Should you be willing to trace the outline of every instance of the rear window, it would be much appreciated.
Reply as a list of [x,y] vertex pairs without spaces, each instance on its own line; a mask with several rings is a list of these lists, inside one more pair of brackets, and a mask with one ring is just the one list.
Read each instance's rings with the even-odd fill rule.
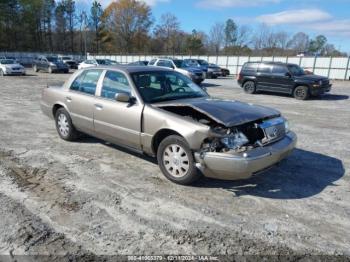
[[246,72],[256,72],[259,65],[259,63],[247,63],[243,66],[243,70]]

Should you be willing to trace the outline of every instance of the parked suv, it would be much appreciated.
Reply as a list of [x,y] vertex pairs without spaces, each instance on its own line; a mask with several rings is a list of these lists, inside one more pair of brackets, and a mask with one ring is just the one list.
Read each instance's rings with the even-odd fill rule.
[[78,69],[78,65],[76,61],[72,58],[74,57],[68,56],[60,56],[62,57],[58,57],[71,69]]
[[318,96],[330,91],[332,86],[328,78],[322,76],[306,74],[302,68],[295,64],[289,64],[277,62],[249,62],[244,64],[238,78],[238,82],[246,93],[252,94],[258,91],[266,91],[289,94],[300,100],[305,100],[312,96]]
[[180,59],[158,58],[160,59],[154,59],[150,61],[148,65],[151,66],[157,66],[161,67],[170,68],[190,78],[191,80],[197,84],[201,84],[205,79],[206,75],[204,71],[201,69],[194,66],[192,66],[181,59]]
[[69,73],[69,68],[62,60],[55,56],[41,56],[34,60],[33,66],[33,70],[36,72],[37,72],[41,70],[46,71],[50,73],[57,72]]

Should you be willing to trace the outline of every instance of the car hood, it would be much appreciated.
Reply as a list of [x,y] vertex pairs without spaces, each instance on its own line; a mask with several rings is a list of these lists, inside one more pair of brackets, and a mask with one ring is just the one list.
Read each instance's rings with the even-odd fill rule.
[[300,80],[315,81],[324,80],[328,78],[326,77],[317,75],[313,75],[311,74],[309,75],[295,76],[295,79]]
[[255,121],[261,119],[265,119],[274,117],[278,117],[281,115],[279,111],[266,107],[250,104],[232,100],[225,100],[210,98],[199,98],[195,99],[185,99],[154,104],[154,106],[161,107],[159,108],[172,106],[177,107],[190,107],[206,115],[218,123],[228,127],[238,126],[247,123]]
[[6,67],[13,68],[18,68],[18,67],[22,68],[23,66],[17,63],[15,64],[9,64],[5,65]]

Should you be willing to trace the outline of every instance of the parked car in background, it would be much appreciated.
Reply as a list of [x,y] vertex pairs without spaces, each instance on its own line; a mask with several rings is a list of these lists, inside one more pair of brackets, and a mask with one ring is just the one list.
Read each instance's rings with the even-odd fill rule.
[[34,60],[33,67],[34,72],[43,71],[50,73],[58,72],[69,73],[69,68],[62,60],[55,56],[40,56]]
[[180,73],[185,75],[191,79],[191,80],[197,84],[201,84],[205,79],[205,72],[203,72],[200,68],[191,66],[181,59],[160,58],[156,59],[154,59],[149,62],[149,65],[154,66],[162,67],[166,68],[170,68]]
[[[86,60],[79,64],[78,69],[88,68],[90,67],[94,67],[102,65],[115,65],[119,64],[117,62],[107,59],[88,59],[90,60]],[[117,64],[115,64],[116,62]]]
[[0,59],[0,76],[9,75],[26,75],[26,73],[25,68],[14,60],[12,59]]
[[63,140],[75,141],[80,131],[99,138],[157,158],[161,170],[168,179],[178,184],[191,184],[203,174],[208,177],[231,180],[245,179],[279,162],[290,154],[295,147],[297,139],[295,134],[289,130],[287,121],[278,111],[265,107],[234,101],[214,99],[184,75],[171,69],[156,67],[130,66],[110,67],[103,66],[96,68],[89,68],[77,71],[62,87],[53,87],[45,88],[42,93],[41,106],[43,112],[54,120],[58,134]]
[[208,67],[207,78],[215,79],[219,77],[220,76],[222,76],[222,71],[220,67],[218,65],[210,63]]
[[73,57],[69,56],[60,56],[59,58],[71,69],[78,69],[78,65],[77,61],[74,60]]
[[222,68],[221,66],[221,72],[223,77],[225,77],[230,75],[230,70],[225,68]]
[[107,65],[118,65],[121,64],[117,62],[117,61],[109,59],[105,59],[106,66]]
[[149,62],[150,61],[137,61],[135,62],[130,63],[127,65],[136,66],[147,66]]
[[305,100],[311,96],[318,96],[330,91],[332,86],[329,79],[326,77],[315,75],[306,74],[302,68],[295,64],[275,62],[249,62],[244,64],[238,78],[238,82],[243,88],[246,93],[252,94],[259,91],[265,91],[288,94],[293,95],[296,99]]
[[7,58],[4,56],[0,56],[1,61],[2,60]]

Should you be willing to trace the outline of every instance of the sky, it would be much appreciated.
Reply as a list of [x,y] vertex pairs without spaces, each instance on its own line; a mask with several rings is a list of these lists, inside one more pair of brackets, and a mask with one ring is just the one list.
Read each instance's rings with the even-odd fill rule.
[[[279,31],[284,31],[292,34],[301,31],[306,32],[312,37],[322,34],[326,36],[330,43],[334,44],[336,48],[344,52],[350,53],[350,0],[138,0],[145,2],[151,6],[153,15],[156,23],[160,18],[162,14],[169,12],[177,16],[181,24],[181,28],[186,31],[190,32],[194,29],[208,33],[212,25],[217,22],[224,22],[230,18],[240,25],[249,25],[254,31],[263,23],[271,27],[272,30]],[[93,2],[89,0],[75,0],[81,8],[86,8]],[[105,7],[112,1],[110,0],[100,0],[100,3]]]

